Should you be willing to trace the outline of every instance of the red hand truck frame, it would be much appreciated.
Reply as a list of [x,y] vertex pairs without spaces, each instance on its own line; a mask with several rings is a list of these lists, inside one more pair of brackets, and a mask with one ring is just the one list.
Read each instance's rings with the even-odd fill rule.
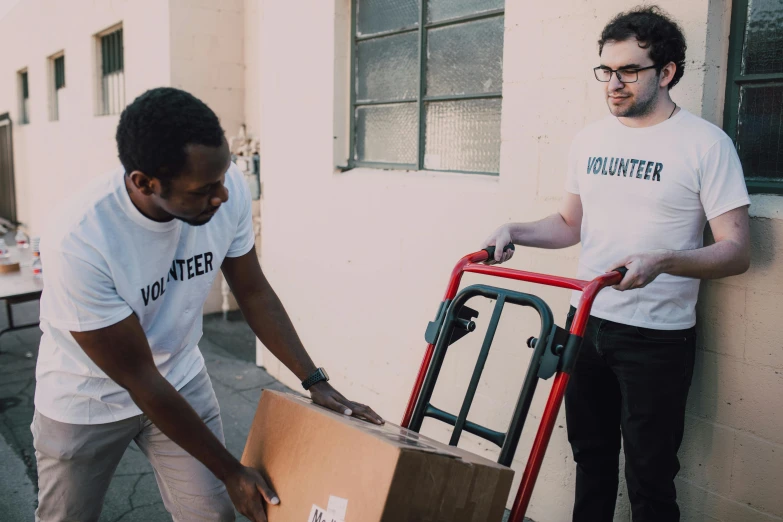
[[[486,265],[482,262],[494,257],[494,246],[462,257],[453,270],[446,293],[434,321],[429,323],[425,337],[428,345],[401,424],[405,428],[418,432],[425,417],[431,417],[454,426],[450,444],[456,446],[463,430],[484,438],[501,447],[499,463],[510,466],[539,379],[555,378],[524,472],[508,522],[522,522],[530,501],[532,493],[568,382],[577,357],[592,305],[599,291],[606,287],[619,284],[627,270],[622,267],[589,281],[580,280]],[[498,432],[470,422],[467,418],[502,310],[506,303],[532,307],[538,311],[542,322],[541,332],[538,339],[532,337],[526,342],[534,351],[508,433]],[[455,416],[436,408],[429,402],[448,346],[476,328],[472,319],[479,314],[464,305],[467,300],[478,295],[497,300],[473,376],[459,415]],[[556,325],[548,305],[537,296],[483,285],[472,285],[457,294],[462,275],[467,272],[581,291],[582,295],[568,333]],[[513,244],[504,247],[514,249]]]

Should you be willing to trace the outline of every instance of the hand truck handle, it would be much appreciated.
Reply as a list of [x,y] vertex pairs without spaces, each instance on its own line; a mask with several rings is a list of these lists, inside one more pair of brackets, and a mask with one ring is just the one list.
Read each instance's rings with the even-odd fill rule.
[[[493,261],[495,256],[496,246],[489,246],[485,248],[484,247],[483,251],[487,252],[487,261]],[[508,243],[503,249],[504,253],[510,250],[513,251],[515,250],[515,245],[512,243]]]

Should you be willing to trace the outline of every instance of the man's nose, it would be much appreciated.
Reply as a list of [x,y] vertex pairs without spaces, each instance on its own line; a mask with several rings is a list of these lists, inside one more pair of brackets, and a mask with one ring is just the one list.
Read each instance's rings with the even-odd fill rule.
[[215,196],[211,198],[210,202],[213,206],[217,206],[227,201],[229,196],[228,189],[223,184],[218,190]]
[[616,72],[613,72],[609,82],[608,89],[611,91],[615,91],[623,88],[625,84],[618,79],[618,76]]

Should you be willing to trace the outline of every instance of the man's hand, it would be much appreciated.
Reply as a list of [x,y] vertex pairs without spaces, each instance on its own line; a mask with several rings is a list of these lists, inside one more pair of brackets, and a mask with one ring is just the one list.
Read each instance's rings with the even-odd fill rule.
[[[301,342],[285,309],[261,270],[254,248],[243,256],[236,258],[226,258],[222,266],[223,272],[250,327],[265,346],[288,368],[301,379],[312,373],[316,367]],[[326,382],[322,381],[310,387],[311,397],[315,403],[343,414],[350,415],[377,424],[385,423],[374,411],[367,406],[349,401]]]
[[653,250],[628,256],[614,264],[607,272],[610,272],[620,267],[626,267],[628,271],[619,284],[612,287],[615,289],[621,291],[645,287],[665,271],[665,265],[669,252],[665,250]]
[[482,248],[496,246],[494,259],[488,259],[484,263],[489,265],[506,262],[512,258],[514,254],[513,250],[503,251],[504,247],[510,243],[520,246],[537,248],[556,249],[571,247],[579,243],[581,236],[581,226],[583,211],[580,195],[566,192],[557,212],[537,221],[524,223],[507,223],[496,229],[484,242]]
[[488,259],[483,263],[489,265],[503,263],[511,259],[514,253],[514,251],[510,249],[505,251],[503,250],[505,246],[512,242],[511,236],[510,225],[506,224],[501,226],[497,229],[486,239],[482,245],[482,249],[486,248],[490,246],[496,246],[495,251],[494,258]]
[[385,421],[366,405],[349,401],[341,394],[325,381],[320,381],[310,388],[311,397],[314,403],[315,403],[344,415],[353,416],[365,421],[380,425],[384,424]]
[[260,472],[252,468],[242,466],[233,473],[226,477],[225,484],[229,495],[235,507],[252,522],[266,522],[267,520],[262,500],[273,505],[279,504],[280,500],[267,484]]
[[125,319],[111,326],[86,332],[72,332],[73,336],[89,358],[113,380],[127,390],[134,402],[159,429],[174,442],[202,463],[220,480],[225,483],[232,501],[241,512],[255,522],[266,522],[260,494],[271,500],[275,497],[259,473],[243,467],[205,423],[193,408],[161,374],[157,368],[144,331],[135,314],[131,314]]

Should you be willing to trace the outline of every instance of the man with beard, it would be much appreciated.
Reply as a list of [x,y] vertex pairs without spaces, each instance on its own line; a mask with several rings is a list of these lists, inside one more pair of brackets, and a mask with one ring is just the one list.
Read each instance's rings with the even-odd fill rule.
[[225,448],[219,407],[197,343],[202,336],[202,307],[220,268],[253,332],[302,382],[316,404],[381,425],[382,421],[370,408],[347,400],[330,385],[323,369],[317,368],[303,347],[281,303],[262,272],[255,252],[250,197],[241,172],[232,164],[224,133],[214,112],[190,94],[173,88],[157,88],[140,95],[121,115],[116,136],[122,169],[93,181],[55,216],[40,245],[45,269],[40,322],[43,333],[36,372],[35,414],[32,425],[39,477],[39,504],[36,521],[97,521],[110,480],[131,439],[151,462],[166,509],[176,521],[234,521],[234,506],[252,521],[266,521],[262,501],[274,504],[281,502],[258,471],[243,466]]
[[[621,437],[626,459],[625,475],[635,522],[669,522],[679,520],[674,479],[679,469],[677,454],[683,435],[686,400],[693,372],[695,345],[695,311],[700,279],[715,279],[742,273],[749,268],[748,197],[741,166],[731,140],[722,130],[677,106],[669,95],[684,73],[686,43],[679,26],[654,6],[619,14],[604,28],[599,43],[600,64],[594,70],[595,78],[602,83],[610,115],[581,131],[574,140],[569,154],[566,191],[558,212],[537,222],[504,224],[489,237],[483,246],[509,244],[543,248],[563,248],[582,243],[577,277],[588,280],[619,267],[627,267],[627,274],[616,287],[602,291],[594,303],[578,358],[565,397],[568,436],[576,463],[575,522],[611,522],[615,510]],[[704,247],[703,231],[708,221],[716,242]],[[506,262],[514,253],[497,248],[493,262]],[[566,324],[570,327],[580,295],[575,291]]]

